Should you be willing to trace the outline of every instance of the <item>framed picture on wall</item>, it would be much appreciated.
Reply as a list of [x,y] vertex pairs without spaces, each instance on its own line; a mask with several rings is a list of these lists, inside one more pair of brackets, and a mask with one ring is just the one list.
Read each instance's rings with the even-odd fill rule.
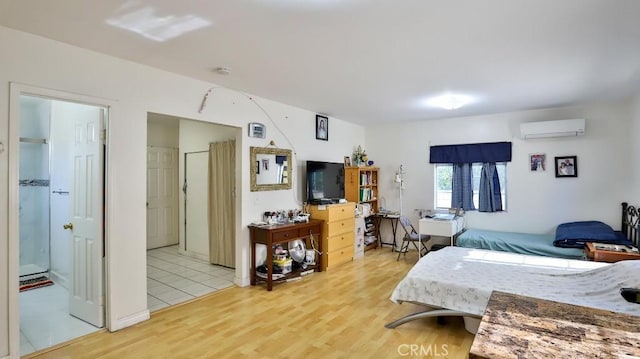
[[320,115],[316,115],[316,139],[321,140],[328,141],[328,117]]
[[562,156],[558,157],[555,157],[555,173],[556,177],[577,177],[578,172],[577,165],[577,156]]
[[546,170],[546,154],[539,153],[529,154],[529,159],[530,171],[535,172],[542,172]]

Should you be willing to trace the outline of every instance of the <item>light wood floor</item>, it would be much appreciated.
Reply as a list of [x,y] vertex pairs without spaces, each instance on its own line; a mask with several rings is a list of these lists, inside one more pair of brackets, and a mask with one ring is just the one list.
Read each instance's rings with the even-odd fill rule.
[[[461,318],[447,318],[445,325],[440,325],[432,318],[415,321],[393,329],[384,328],[385,324],[402,316],[420,310],[418,306],[407,304],[398,305],[388,300],[392,290],[416,261],[418,256],[411,253],[396,263],[396,256],[388,247],[367,252],[364,258],[340,266],[329,272],[315,273],[298,281],[275,285],[273,292],[267,292],[263,285],[243,288],[233,287],[187,303],[152,313],[150,320],[114,333],[102,332],[89,335],[47,352],[34,353],[28,357],[43,358],[327,358],[401,358],[424,356],[446,358],[466,358],[474,336],[465,331]],[[411,356],[411,348],[418,351]]]

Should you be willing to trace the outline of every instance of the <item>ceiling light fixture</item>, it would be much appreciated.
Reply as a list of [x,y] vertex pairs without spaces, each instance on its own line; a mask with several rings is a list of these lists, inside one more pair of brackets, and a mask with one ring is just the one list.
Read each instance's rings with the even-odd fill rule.
[[445,94],[440,96],[434,97],[427,100],[426,103],[429,106],[442,108],[448,110],[452,110],[460,108],[463,106],[473,102],[473,98],[469,96],[465,95],[455,94]]
[[221,75],[226,75],[230,74],[231,69],[227,67],[217,67],[213,70],[217,73]]

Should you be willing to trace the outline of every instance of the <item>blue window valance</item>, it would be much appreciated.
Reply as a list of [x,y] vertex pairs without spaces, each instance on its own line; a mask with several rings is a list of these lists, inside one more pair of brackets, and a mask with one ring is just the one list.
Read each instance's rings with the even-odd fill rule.
[[430,163],[476,163],[499,162],[510,162],[512,155],[512,142],[496,142],[494,143],[482,143],[470,144],[452,145],[430,146]]
[[276,155],[276,160],[275,158],[276,164],[281,165],[287,160],[287,156],[284,156]]

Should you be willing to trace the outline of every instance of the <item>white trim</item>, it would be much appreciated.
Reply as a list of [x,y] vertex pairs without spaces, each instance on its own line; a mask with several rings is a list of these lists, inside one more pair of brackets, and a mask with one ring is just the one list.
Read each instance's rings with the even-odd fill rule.
[[19,345],[20,341],[19,334],[19,241],[18,237],[19,219],[19,195],[17,190],[19,183],[18,175],[19,171],[18,158],[17,152],[19,147],[19,129],[20,109],[19,102],[20,94],[19,87],[10,84],[9,115],[9,123],[8,140],[9,156],[8,171],[9,175],[8,186],[8,251],[7,255],[8,269],[8,292],[9,311],[8,315],[9,341],[8,346],[10,358],[18,358],[20,355]]
[[19,101],[21,94],[30,95],[65,101],[104,107],[106,111],[105,127],[107,134],[107,146],[104,156],[104,160],[106,164],[105,177],[105,216],[106,220],[105,227],[105,260],[103,268],[105,279],[105,325],[110,331],[110,305],[111,301],[107,300],[111,287],[108,274],[109,262],[108,240],[110,231],[109,214],[112,207],[108,203],[113,203],[110,198],[108,188],[110,181],[110,168],[108,159],[109,145],[109,117],[116,102],[111,100],[39,87],[14,82],[10,83],[8,147],[9,151],[9,174],[8,239],[8,256],[7,261],[8,265],[9,315],[9,358],[20,358],[19,344],[20,340],[19,308],[19,206],[18,186],[19,162],[18,164],[20,110]]
[[116,320],[112,321],[111,325],[109,329],[112,332],[125,328],[150,319],[150,314],[149,310],[144,310],[137,313],[132,314],[121,318],[117,318]]

